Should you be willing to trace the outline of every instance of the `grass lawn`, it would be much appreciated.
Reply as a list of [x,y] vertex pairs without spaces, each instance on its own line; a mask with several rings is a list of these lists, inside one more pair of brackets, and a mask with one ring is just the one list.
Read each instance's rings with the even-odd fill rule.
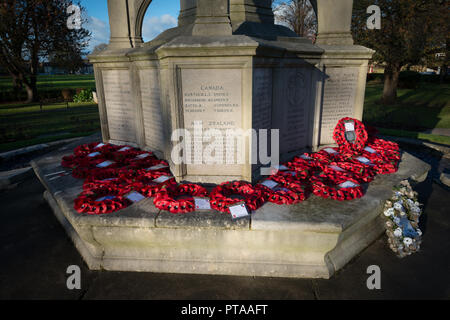
[[379,128],[381,133],[387,135],[415,138],[443,144],[450,144],[450,137],[446,137],[421,133],[429,129],[440,128],[450,128],[450,84],[440,84],[422,83],[418,89],[399,89],[398,94],[398,103],[390,106],[385,106],[378,103],[382,93],[383,88],[383,84],[373,84],[369,83],[367,87],[364,114],[364,122]]
[[86,103],[78,104],[70,103],[68,110],[65,103],[44,106],[42,113],[39,105],[22,105],[4,106],[0,107],[0,138],[2,142],[0,145],[0,152],[8,151],[37,144],[75,137],[90,135],[100,130],[99,114],[97,105],[92,103]]
[[[384,106],[377,103],[381,96],[383,88],[382,84],[369,83],[367,87],[364,116],[365,123],[378,127],[381,133],[387,135],[415,138],[450,145],[450,137],[446,137],[420,133],[428,129],[441,128],[450,128],[450,84],[436,84],[424,83],[416,90],[400,89],[398,103],[391,106]],[[39,104],[6,104],[0,105],[0,153],[31,145],[80,136],[89,135],[100,130],[98,106],[92,103],[78,104],[70,103],[68,110],[65,103],[45,105],[41,112]],[[95,89],[94,75],[82,76],[70,76],[39,76],[38,81],[38,90],[58,90],[66,88],[90,88]],[[8,77],[0,77],[0,90],[10,90],[12,80]]]
[[[91,89],[95,90],[95,80],[94,75],[53,75],[49,76],[38,76],[37,87],[38,85],[38,90],[52,90],[73,89],[82,88]],[[12,89],[12,82],[11,77],[5,76],[0,76],[0,90],[8,90]]]

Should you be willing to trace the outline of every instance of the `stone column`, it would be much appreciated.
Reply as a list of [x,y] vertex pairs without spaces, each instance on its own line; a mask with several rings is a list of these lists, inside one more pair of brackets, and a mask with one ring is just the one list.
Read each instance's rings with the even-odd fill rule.
[[138,46],[143,43],[142,34],[142,25],[145,13],[152,0],[108,0],[108,8],[110,28],[110,35],[111,33],[109,48],[114,49],[133,48]]
[[332,45],[353,45],[353,39],[351,33],[351,25],[353,5],[353,0],[312,0],[311,2],[316,10],[318,21],[318,31],[317,44]]
[[181,0],[180,3],[180,12],[178,20],[178,25],[181,26],[191,24],[195,22],[196,16],[197,1],[195,0]]
[[262,23],[274,23],[274,16],[271,4],[273,2],[270,0],[230,0],[230,17],[233,25],[238,24],[245,21],[257,22]]
[[197,0],[197,16],[193,31],[193,36],[223,36],[232,35],[232,29],[229,14],[229,0]]

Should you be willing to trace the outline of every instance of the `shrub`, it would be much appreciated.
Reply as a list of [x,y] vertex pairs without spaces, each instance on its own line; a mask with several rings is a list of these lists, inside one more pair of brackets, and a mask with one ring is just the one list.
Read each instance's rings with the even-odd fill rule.
[[83,89],[73,97],[73,102],[77,103],[86,102],[93,102],[93,94],[92,90],[88,89]]

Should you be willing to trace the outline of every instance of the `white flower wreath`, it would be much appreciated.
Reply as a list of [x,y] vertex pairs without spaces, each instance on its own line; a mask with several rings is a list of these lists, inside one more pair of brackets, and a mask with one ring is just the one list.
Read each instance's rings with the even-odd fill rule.
[[418,193],[413,190],[409,182],[406,180],[400,183],[400,185],[394,188],[394,193],[392,198],[386,201],[383,213],[387,220],[385,225],[388,238],[388,242],[391,249],[401,258],[405,257],[419,251],[422,239],[422,232],[419,228],[419,219],[422,213],[421,206],[417,199]]

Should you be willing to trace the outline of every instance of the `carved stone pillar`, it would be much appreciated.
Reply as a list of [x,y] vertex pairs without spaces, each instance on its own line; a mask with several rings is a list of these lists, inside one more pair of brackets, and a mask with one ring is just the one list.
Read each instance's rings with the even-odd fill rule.
[[272,0],[230,0],[230,17],[233,25],[238,24],[245,21],[257,22],[262,23],[274,23],[274,16],[271,5]]
[[221,36],[232,35],[232,31],[231,24],[229,16],[229,5],[228,0],[197,0],[197,19],[196,17],[193,33],[194,36]]
[[332,45],[353,45],[353,39],[351,33],[351,25],[353,4],[353,0],[311,0],[311,2],[316,11],[318,20],[318,31],[317,44]]

